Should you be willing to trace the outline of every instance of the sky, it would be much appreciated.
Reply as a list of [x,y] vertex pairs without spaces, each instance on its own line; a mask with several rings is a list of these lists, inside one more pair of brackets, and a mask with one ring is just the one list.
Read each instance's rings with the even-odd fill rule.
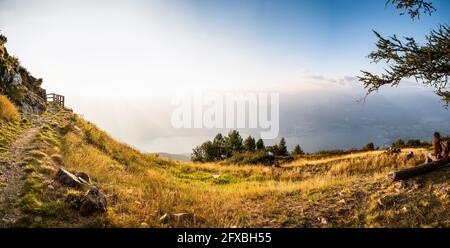
[[[382,71],[382,66],[371,64],[366,56],[375,49],[373,29],[384,35],[412,36],[423,42],[424,36],[440,23],[448,23],[450,16],[450,2],[445,0],[433,0],[437,12],[430,16],[424,15],[418,20],[413,21],[406,16],[400,16],[392,6],[386,6],[384,0],[357,1],[353,0],[256,1],[218,0],[120,1],[18,0],[0,0],[0,29],[8,38],[8,48],[34,76],[44,78],[43,86],[48,91],[65,95],[69,106],[119,139],[145,151],[181,153],[189,152],[193,146],[212,136],[218,130],[173,130],[168,124],[172,94],[195,90],[238,91],[275,91],[281,93],[281,134],[293,142],[299,142],[310,151],[327,148],[356,146],[369,139],[377,139],[381,146],[395,135],[406,136],[401,133],[391,132],[394,127],[411,125],[394,123],[373,131],[361,130],[360,139],[340,142],[345,137],[353,136],[341,128],[350,122],[352,127],[373,126],[371,122],[362,124],[360,119],[375,115],[379,119],[371,121],[388,123],[396,116],[376,115],[370,104],[391,104],[405,108],[416,108],[418,96],[423,98],[427,106],[413,122],[419,126],[414,132],[438,128],[432,120],[447,118],[448,114],[431,91],[412,83],[405,82],[403,87],[383,90],[369,99],[366,105],[357,104],[355,100],[364,96],[364,91],[355,77],[361,74],[359,70]],[[330,122],[344,124],[311,131],[306,127],[312,123],[323,123],[325,119]],[[323,104],[324,99],[335,101],[332,106]],[[328,113],[332,107],[339,108],[325,116],[317,113]],[[343,112],[331,120],[327,117]],[[304,105],[313,106],[304,111]],[[314,137],[320,137],[320,144]]]

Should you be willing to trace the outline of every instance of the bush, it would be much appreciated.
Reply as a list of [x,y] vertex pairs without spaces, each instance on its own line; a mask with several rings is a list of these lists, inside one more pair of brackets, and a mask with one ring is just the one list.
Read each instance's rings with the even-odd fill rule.
[[316,153],[316,154],[323,155],[343,155],[348,154],[354,151],[357,151],[355,150],[346,150],[340,149],[337,149],[333,150],[321,150]]
[[416,139],[411,139],[406,142],[406,147],[412,147],[410,148],[419,147],[427,147],[431,146],[431,144],[425,141],[423,141]]
[[255,152],[252,152],[236,153],[227,161],[232,164],[243,165],[250,164],[257,165],[261,164],[262,165],[270,165],[274,164],[275,160],[275,156],[272,155],[265,151],[259,151]]
[[371,151],[375,150],[375,146],[373,142],[369,142],[369,143],[365,145],[362,149],[364,151]]
[[405,147],[405,141],[401,139],[399,139],[395,140],[392,144],[391,147],[396,148],[401,148]]
[[19,118],[19,114],[16,108],[6,96],[0,95],[0,120],[13,121],[17,120]]

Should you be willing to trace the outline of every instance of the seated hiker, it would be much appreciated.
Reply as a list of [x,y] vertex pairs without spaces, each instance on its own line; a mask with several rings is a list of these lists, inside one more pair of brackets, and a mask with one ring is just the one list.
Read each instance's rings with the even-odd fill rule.
[[442,140],[439,132],[435,132],[434,134],[433,143],[434,152],[429,154],[427,154],[425,163],[429,163],[433,161],[436,161],[443,158],[447,158],[449,154],[448,142],[444,140]]

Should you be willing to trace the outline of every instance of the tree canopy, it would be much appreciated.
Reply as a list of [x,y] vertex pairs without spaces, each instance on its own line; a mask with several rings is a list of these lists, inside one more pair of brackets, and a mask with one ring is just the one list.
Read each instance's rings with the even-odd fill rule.
[[420,16],[421,12],[427,14],[431,15],[432,13],[436,11],[436,10],[433,5],[432,2],[424,0],[388,0],[385,5],[391,4],[395,6],[400,12],[401,10],[401,15],[408,14],[413,19],[418,18],[416,19],[420,18]]
[[244,141],[243,147],[245,151],[248,151],[252,152],[256,150],[256,142],[254,138],[250,136],[248,136]]
[[[368,57],[375,63],[385,62],[387,65],[385,72],[379,75],[366,71],[362,71],[362,75],[358,77],[367,91],[367,95],[377,90],[381,87],[385,85],[397,86],[403,79],[408,79],[413,78],[418,82],[434,88],[437,95],[441,97],[447,105],[450,101],[450,90],[448,87],[448,78],[450,71],[450,27],[446,24],[441,24],[426,37],[426,44],[420,44],[412,37],[408,37],[400,38],[395,35],[386,38],[374,30],[374,32],[378,39],[377,45],[377,50],[370,53]],[[431,2],[422,0],[388,0],[386,4],[392,4],[404,14],[409,14],[412,19],[418,19],[421,13],[432,14],[435,10]]]
[[261,150],[265,150],[265,146],[264,142],[260,137],[256,143],[256,150],[261,151]]
[[[226,137],[219,133],[215,136],[213,140],[209,140],[194,148],[191,154],[191,160],[194,162],[212,162],[224,160],[245,161],[250,162],[252,161],[264,164],[273,162],[276,156],[288,156],[290,155],[288,151],[285,138],[281,138],[278,144],[266,148],[264,142],[261,138],[257,141],[251,136],[246,137],[244,141],[243,139],[237,130],[232,130]],[[298,154],[302,154],[303,152],[299,146]]]

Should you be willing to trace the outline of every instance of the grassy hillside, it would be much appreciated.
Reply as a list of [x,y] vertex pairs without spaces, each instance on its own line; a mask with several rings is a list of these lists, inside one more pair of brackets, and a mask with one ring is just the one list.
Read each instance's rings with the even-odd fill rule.
[[[20,208],[23,215],[16,226],[86,226],[109,227],[173,227],[177,226],[210,227],[384,227],[449,226],[448,193],[450,189],[446,182],[450,176],[450,171],[444,170],[402,183],[392,184],[386,181],[386,173],[392,170],[414,166],[422,162],[426,149],[405,149],[400,155],[386,155],[383,151],[359,152],[344,155],[326,156],[301,156],[279,168],[244,165],[237,166],[211,163],[203,164],[173,161],[142,153],[125,144],[119,143],[94,125],[67,111],[60,110],[56,113],[46,113],[45,124],[39,128],[39,133],[27,151],[27,157],[21,165],[27,172],[21,192]],[[83,192],[63,187],[53,180],[56,169],[56,161],[69,170],[86,172],[94,182],[107,196],[109,206],[106,214],[94,217],[83,217],[69,207],[65,199]],[[189,213],[192,218],[176,219],[160,219],[165,214]],[[407,151],[413,151],[415,155],[412,159],[406,160]]]
[[[88,226],[101,227],[171,227],[182,226],[205,227],[412,227],[448,226],[450,185],[446,184],[450,176],[450,170],[437,171],[422,177],[395,184],[390,183],[385,179],[387,172],[416,165],[424,161],[425,149],[404,149],[400,155],[387,155],[384,151],[358,152],[342,155],[299,156],[292,162],[285,164],[280,168],[250,165],[232,165],[211,163],[201,164],[174,161],[147,154],[141,153],[128,145],[117,142],[94,125],[66,110],[59,110],[55,112],[48,112],[31,122],[25,120],[1,124],[2,139],[0,145],[0,157],[7,160],[9,144],[25,130],[39,122],[32,142],[25,147],[25,157],[20,165],[24,172],[18,203],[21,214],[13,226],[56,227]],[[108,198],[108,210],[106,214],[87,217],[83,216],[69,206],[67,199],[82,194],[83,190],[70,189],[59,184],[54,178],[59,165],[71,171],[85,172]],[[188,213],[190,218],[162,218],[164,214],[173,214]],[[415,155],[411,160],[406,158],[407,151],[413,151]],[[8,207],[2,210],[8,212]]]

